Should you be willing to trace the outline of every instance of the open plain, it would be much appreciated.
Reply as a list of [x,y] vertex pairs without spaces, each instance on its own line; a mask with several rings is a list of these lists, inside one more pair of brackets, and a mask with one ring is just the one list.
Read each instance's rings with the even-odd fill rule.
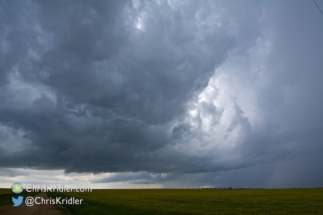
[[65,205],[70,214],[84,214],[88,215],[95,214],[216,214],[260,214],[264,215],[293,214],[323,214],[323,189],[319,188],[317,189],[237,189],[227,190],[211,189],[162,189],[118,190],[94,190],[90,193],[48,193],[50,197],[61,196],[70,196],[84,199],[83,205]]

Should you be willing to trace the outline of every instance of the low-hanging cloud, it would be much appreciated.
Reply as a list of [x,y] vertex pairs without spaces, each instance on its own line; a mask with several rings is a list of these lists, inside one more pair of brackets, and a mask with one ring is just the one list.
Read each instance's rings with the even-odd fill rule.
[[[322,100],[320,96],[323,66],[320,60],[323,32],[317,17],[311,16],[311,5],[305,2],[295,3],[295,8],[289,8],[287,3],[195,1],[52,1],[29,1],[19,2],[3,1],[0,5],[0,89],[0,130],[0,159],[1,167],[52,169],[63,169],[67,172],[149,172],[112,177],[105,180],[112,182],[135,178],[139,184],[141,179],[152,179],[149,173],[170,173],[175,174],[213,172],[243,168],[257,164],[289,159],[305,154],[322,151]],[[169,179],[159,176],[153,179],[158,183]],[[300,8],[305,15],[301,17],[297,16]]]

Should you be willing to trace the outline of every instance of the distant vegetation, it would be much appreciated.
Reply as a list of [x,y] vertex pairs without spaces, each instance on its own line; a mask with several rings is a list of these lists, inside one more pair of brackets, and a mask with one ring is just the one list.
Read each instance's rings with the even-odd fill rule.
[[65,205],[70,214],[84,215],[111,214],[123,214],[127,215],[140,214],[200,214],[220,214],[224,215],[231,214],[251,214],[274,215],[282,214],[286,215],[293,214],[305,215],[314,214],[323,214],[323,189],[148,189],[144,190],[95,190],[91,193],[48,193],[50,197],[61,196],[71,196],[84,199],[83,205]]

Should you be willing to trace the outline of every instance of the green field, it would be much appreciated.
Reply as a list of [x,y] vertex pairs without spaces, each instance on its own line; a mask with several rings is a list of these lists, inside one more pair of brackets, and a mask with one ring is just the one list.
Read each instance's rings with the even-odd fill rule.
[[50,197],[63,196],[72,196],[78,198],[84,198],[83,205],[65,205],[70,214],[86,215],[97,214],[226,214],[256,214],[260,215],[271,214],[275,215],[280,214],[323,214],[323,189],[278,189],[240,190],[220,190],[198,189],[148,189],[144,190],[95,190],[91,193],[48,193]]

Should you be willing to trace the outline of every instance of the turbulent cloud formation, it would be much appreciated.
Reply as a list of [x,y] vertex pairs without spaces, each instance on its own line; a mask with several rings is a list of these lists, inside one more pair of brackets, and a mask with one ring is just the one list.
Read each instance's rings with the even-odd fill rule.
[[[0,5],[0,163],[2,168],[62,169],[66,172],[115,173],[106,177],[93,178],[92,183],[127,181],[144,184],[148,180],[160,184],[172,181],[183,181],[187,174],[195,174],[191,184],[219,184],[219,171],[237,170],[250,167],[255,172],[260,171],[267,178],[273,175],[272,171],[264,172],[252,166],[304,157],[323,152],[322,93],[323,65],[322,18],[313,4],[308,2],[190,1],[2,1]],[[258,181],[259,186],[269,186],[269,182]],[[308,161],[306,165],[315,165]],[[317,177],[323,177],[322,171]]]

